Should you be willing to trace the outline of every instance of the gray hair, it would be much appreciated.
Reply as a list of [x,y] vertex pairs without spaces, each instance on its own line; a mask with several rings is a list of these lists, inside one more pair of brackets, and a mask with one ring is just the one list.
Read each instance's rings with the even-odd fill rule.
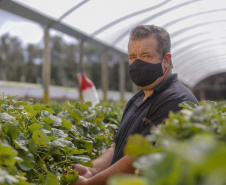
[[[139,25],[131,30],[130,35],[130,39],[128,40],[140,40],[146,38],[150,36],[154,36],[157,39],[158,43],[158,52],[162,60],[167,52],[171,53],[171,42],[169,34],[166,29],[153,25]],[[171,60],[171,67],[173,67],[172,62]]]

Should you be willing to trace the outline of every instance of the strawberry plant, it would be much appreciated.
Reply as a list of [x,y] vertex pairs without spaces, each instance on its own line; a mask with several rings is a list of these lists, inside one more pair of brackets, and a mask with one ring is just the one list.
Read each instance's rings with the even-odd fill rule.
[[118,176],[110,180],[111,185],[119,185],[123,180],[123,184],[129,184],[132,178],[136,180],[138,185],[201,185],[222,185],[226,184],[226,164],[225,160],[226,152],[226,101],[218,102],[204,101],[198,106],[189,102],[184,102],[180,105],[184,109],[177,113],[170,113],[169,117],[164,124],[151,128],[151,135],[145,137],[140,135],[134,135],[129,137],[127,145],[125,149],[125,153],[138,158],[133,164],[136,169],[136,175],[127,177],[128,176]]
[[77,102],[74,103],[68,102],[63,103],[35,104],[32,99],[25,101],[17,101],[16,97],[7,97],[1,96],[0,101],[0,184],[14,184],[18,185],[35,184],[47,184],[45,185],[59,184],[66,185],[75,182],[78,178],[77,171],[72,170],[73,164],[78,163],[92,168],[91,160],[95,158],[112,145],[121,117],[124,105],[116,106],[110,103],[103,106],[99,105],[95,107],[91,107],[89,103],[86,104]]

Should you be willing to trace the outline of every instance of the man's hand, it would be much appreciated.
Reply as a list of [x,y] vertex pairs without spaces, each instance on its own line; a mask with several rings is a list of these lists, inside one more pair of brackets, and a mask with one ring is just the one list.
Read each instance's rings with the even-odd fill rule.
[[88,179],[84,178],[83,176],[79,176],[79,179],[74,183],[70,185],[88,185]]
[[88,178],[92,177],[93,175],[90,169],[90,168],[84,166],[80,164],[76,164],[75,163],[74,168],[79,172],[78,175],[83,177]]

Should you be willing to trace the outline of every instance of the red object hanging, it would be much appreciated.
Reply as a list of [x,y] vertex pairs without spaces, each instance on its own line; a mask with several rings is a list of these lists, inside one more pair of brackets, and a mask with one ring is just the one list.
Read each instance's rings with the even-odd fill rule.
[[93,88],[94,86],[93,82],[86,77],[84,73],[82,73],[82,79],[81,90],[84,90],[88,88]]

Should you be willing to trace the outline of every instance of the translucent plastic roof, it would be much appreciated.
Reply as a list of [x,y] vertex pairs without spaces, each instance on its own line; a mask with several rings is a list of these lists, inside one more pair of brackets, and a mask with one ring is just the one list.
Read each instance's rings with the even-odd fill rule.
[[[226,72],[226,4],[225,0],[160,0],[37,0],[14,0],[13,2],[20,4],[51,19],[58,20],[63,24],[82,33],[123,53],[127,53],[127,47],[130,29],[140,24],[152,24],[161,26],[167,29],[171,36],[172,46],[172,60],[174,65],[173,72],[177,72],[182,82],[191,87],[195,86],[199,82],[208,76],[223,72]],[[1,1],[5,2],[8,0],[0,0],[0,9],[1,7]],[[10,12],[14,13],[15,8]],[[66,11],[69,14],[65,15]]]

